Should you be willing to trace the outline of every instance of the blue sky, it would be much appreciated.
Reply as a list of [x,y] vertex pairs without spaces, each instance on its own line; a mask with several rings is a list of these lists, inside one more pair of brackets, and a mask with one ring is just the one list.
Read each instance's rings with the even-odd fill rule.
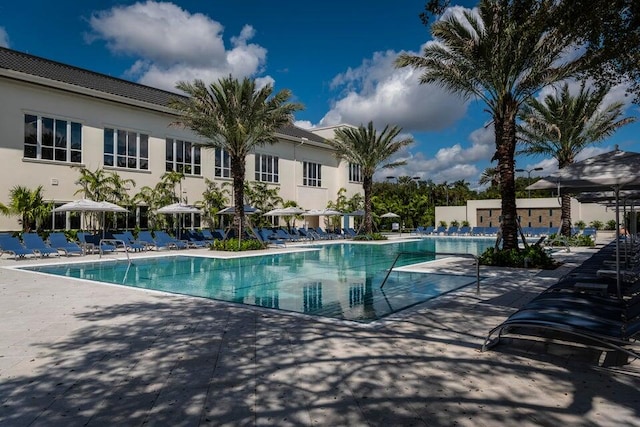
[[[0,6],[0,45],[57,61],[172,91],[177,81],[199,79],[214,81],[223,76],[252,77],[281,89],[291,89],[294,100],[305,105],[305,110],[296,114],[296,124],[305,128],[343,123],[358,125],[372,120],[378,129],[387,124],[400,126],[417,141],[398,157],[407,161],[407,166],[377,174],[380,180],[389,175],[419,176],[439,183],[463,179],[475,187],[480,174],[487,167],[494,152],[493,129],[485,126],[491,120],[480,102],[462,100],[437,87],[418,84],[418,73],[410,69],[395,69],[392,63],[400,52],[419,53],[421,46],[430,39],[429,31],[418,19],[425,0],[371,1],[363,0],[308,2],[298,0],[193,1],[156,2],[152,1],[119,1],[35,0],[26,8],[22,2],[3,2]],[[625,127],[609,139],[584,152],[583,157],[611,150],[615,144],[628,151],[640,151],[638,139],[640,124],[636,123]],[[557,168],[554,161],[540,157],[517,158],[517,168],[544,167],[544,176]],[[608,99],[626,101],[623,88],[617,88]],[[626,115],[638,116],[638,106],[628,104]],[[458,6],[474,7],[476,1],[457,1]]]

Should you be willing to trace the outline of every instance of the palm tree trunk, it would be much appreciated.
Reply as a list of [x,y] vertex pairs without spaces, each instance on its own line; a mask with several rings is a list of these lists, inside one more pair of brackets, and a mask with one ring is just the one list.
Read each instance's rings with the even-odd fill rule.
[[238,238],[242,238],[240,234],[244,228],[244,196],[245,164],[245,158],[233,156],[231,159],[231,172],[233,180],[234,205],[235,211],[233,224],[233,228]]
[[364,229],[365,233],[369,234],[373,232],[372,209],[371,195],[372,193],[373,180],[372,176],[364,176],[363,179],[364,203]]
[[569,194],[563,194],[561,197],[561,231],[560,231],[563,236],[570,237],[571,233],[571,202]]
[[496,153],[494,159],[498,159],[498,170],[500,175],[501,191],[501,228],[504,250],[514,249],[518,249],[518,234],[516,200],[516,194],[514,174],[516,137],[516,131],[515,114],[517,110],[515,105],[505,106],[504,116],[500,118],[494,118],[494,122],[496,138]]

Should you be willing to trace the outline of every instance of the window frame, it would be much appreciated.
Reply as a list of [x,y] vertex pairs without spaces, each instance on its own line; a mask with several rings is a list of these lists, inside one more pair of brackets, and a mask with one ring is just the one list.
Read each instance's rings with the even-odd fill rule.
[[[103,166],[111,168],[139,171],[149,171],[150,162],[149,153],[149,144],[150,134],[132,130],[120,129],[113,127],[105,127],[103,130]],[[111,146],[111,152],[106,151],[108,146]],[[108,136],[111,133],[111,140],[109,145]],[[135,136],[135,143],[132,143],[132,136]],[[110,158],[110,163],[106,160]],[[146,156],[142,155],[146,152]]]
[[302,185],[304,186],[317,188],[322,187],[322,164],[314,162],[307,161],[303,161],[303,178]]
[[362,167],[360,164],[351,163],[350,161],[349,166],[349,182],[354,183],[363,183],[364,179],[363,180]]
[[[174,171],[181,172],[186,175],[198,176],[202,176],[202,164],[201,147],[197,146],[193,142],[174,138],[167,137],[165,140],[165,171],[170,172]],[[171,146],[171,150],[169,150],[169,143]]]
[[255,173],[254,175],[255,181],[273,184],[279,183],[279,158],[277,155],[262,153],[255,153],[254,168]]
[[230,155],[227,150],[222,148],[216,147],[214,151],[214,178],[220,178],[227,179],[232,178],[231,173],[231,160]]
[[[83,164],[83,127],[82,123],[58,116],[47,116],[39,114],[25,112],[23,116],[23,159],[27,159],[66,164]],[[46,129],[51,129],[45,134]],[[35,128],[31,125],[35,122]]]

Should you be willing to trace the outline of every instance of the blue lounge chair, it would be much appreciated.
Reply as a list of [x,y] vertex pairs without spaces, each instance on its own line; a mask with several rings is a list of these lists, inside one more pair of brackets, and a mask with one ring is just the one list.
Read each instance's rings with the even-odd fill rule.
[[97,248],[101,254],[108,252],[113,252],[117,250],[116,246],[108,241],[103,241],[101,234],[92,234],[84,232],[78,232],[77,236],[81,246],[94,250]]
[[155,232],[155,239],[156,243],[169,248],[178,249],[187,249],[188,245],[186,241],[176,239],[172,237],[165,231],[159,230]]
[[194,230],[188,230],[184,233],[184,237],[186,238],[188,246],[195,248],[201,248],[208,247],[211,243],[211,241],[207,241],[202,233]]
[[30,249],[41,257],[52,255],[60,256],[60,252],[55,248],[52,247],[48,244],[36,233],[24,233],[22,237],[24,245],[27,249]]
[[449,235],[449,236],[458,234],[459,227],[457,226],[451,226],[447,229],[446,234]]
[[13,254],[15,259],[22,258],[26,257],[27,255],[38,256],[33,250],[27,248],[15,237],[7,235],[2,235],[4,236],[0,236],[0,255],[3,253]]
[[62,252],[67,256],[74,254],[79,255],[83,255],[85,252],[81,246],[74,242],[68,240],[64,233],[58,232],[54,232],[49,234],[48,239],[50,246]]
[[121,241],[124,245],[125,250],[129,251],[138,252],[142,251],[146,249],[146,247],[143,243],[137,242],[134,240],[132,235],[130,236],[124,233],[114,233],[113,238],[117,241]]

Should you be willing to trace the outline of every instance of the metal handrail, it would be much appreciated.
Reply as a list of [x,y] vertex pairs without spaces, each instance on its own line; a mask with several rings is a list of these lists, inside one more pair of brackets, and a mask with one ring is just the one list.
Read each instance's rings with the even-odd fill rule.
[[128,262],[130,262],[130,260],[128,248],[127,244],[124,240],[118,239],[101,239],[99,243],[99,260],[102,256],[103,252],[102,248],[102,244],[103,242],[108,243],[114,243],[117,248],[118,244],[118,243],[122,243]]
[[389,276],[393,270],[397,262],[402,255],[421,255],[428,254],[450,256],[455,256],[470,257],[475,260],[476,270],[476,279],[477,283],[476,288],[476,293],[480,295],[480,266],[479,257],[475,255],[466,253],[438,253],[431,251],[427,251],[423,252],[399,252],[393,262],[380,286],[380,290],[383,288]]

